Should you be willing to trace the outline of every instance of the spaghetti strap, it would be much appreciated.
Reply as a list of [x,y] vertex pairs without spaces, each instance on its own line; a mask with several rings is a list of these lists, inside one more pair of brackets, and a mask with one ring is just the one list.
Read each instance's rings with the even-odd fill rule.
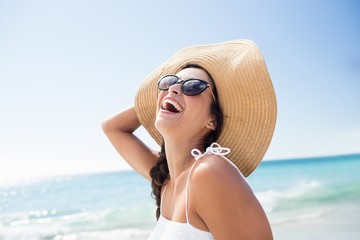
[[[217,155],[222,157],[230,162],[237,170],[237,167],[229,160],[224,156],[231,152],[229,148],[222,147],[218,144],[216,143],[212,143],[206,150],[203,154],[202,154],[200,150],[196,149],[194,149],[190,152],[196,161],[194,163],[191,167],[187,177],[186,186],[186,220],[188,224],[190,224],[189,219],[188,207],[189,195],[190,176],[193,169],[197,161],[201,158],[206,155]],[[238,170],[240,174],[242,173]]]
[[185,192],[186,196],[186,222],[189,223],[190,223],[189,220],[188,207],[188,203],[189,187],[189,183],[190,175],[196,163],[196,161],[195,161],[190,169],[190,170],[187,177],[186,186],[186,194]]

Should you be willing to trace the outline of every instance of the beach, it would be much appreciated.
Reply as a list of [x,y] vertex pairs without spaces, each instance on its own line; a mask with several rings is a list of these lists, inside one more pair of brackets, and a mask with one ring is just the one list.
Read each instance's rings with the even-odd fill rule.
[[[156,223],[154,201],[151,196],[151,190],[149,182],[132,171],[48,178],[16,183],[0,183],[0,240],[90,240],[94,239],[111,240],[119,239],[126,240],[145,240]],[[341,239],[353,240],[360,239],[360,178],[359,174],[360,166],[360,154],[355,155],[335,156],[317,158],[294,159],[263,162],[247,180],[265,210],[270,222],[275,239],[282,240],[289,239],[293,240],[314,239],[324,240]]]

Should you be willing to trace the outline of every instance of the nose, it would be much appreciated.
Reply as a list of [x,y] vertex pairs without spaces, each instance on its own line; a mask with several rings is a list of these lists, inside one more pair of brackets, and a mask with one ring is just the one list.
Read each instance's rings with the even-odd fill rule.
[[181,93],[181,88],[183,80],[178,80],[177,82],[169,87],[169,91],[170,91],[178,95]]

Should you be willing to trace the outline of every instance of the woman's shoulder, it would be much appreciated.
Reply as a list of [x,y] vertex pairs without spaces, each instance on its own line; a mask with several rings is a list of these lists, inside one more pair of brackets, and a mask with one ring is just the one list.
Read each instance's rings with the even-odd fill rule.
[[[190,183],[200,190],[208,191],[215,190],[217,187],[222,188],[228,186],[234,187],[238,189],[242,189],[246,191],[251,191],[244,177],[235,165],[228,159],[223,156],[216,155],[210,154],[211,155],[206,155],[199,159],[195,165],[190,176]],[[228,187],[225,189],[229,189]]]
[[271,230],[264,212],[259,202],[243,176],[234,164],[229,160],[223,156],[214,154],[206,154],[197,160],[193,170],[190,175],[190,198],[189,196],[190,207],[208,227],[211,232],[216,236],[226,238],[237,236],[246,239],[250,237],[254,239],[272,239]]
[[216,219],[224,219],[239,222],[249,212],[258,214],[261,208],[252,190],[247,183],[245,179],[234,166],[221,156],[210,155],[199,159],[190,176],[190,198],[191,206],[201,219],[208,225],[217,226],[218,222]]

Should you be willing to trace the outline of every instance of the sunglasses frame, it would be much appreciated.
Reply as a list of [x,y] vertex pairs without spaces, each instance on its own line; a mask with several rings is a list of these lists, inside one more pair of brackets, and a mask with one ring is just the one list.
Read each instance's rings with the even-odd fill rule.
[[[158,82],[158,89],[164,91],[168,91],[170,87],[177,84],[181,84],[181,90],[184,95],[191,96],[195,96],[200,94],[206,90],[208,88],[210,89],[213,99],[215,103],[217,102],[211,86],[209,83],[203,80],[199,79],[193,79],[193,78],[185,80],[180,79],[177,75],[173,75],[169,74],[171,75],[166,75],[161,78],[160,79]],[[183,90],[184,84],[189,81],[195,81],[199,81],[202,83],[206,85],[206,86],[203,90],[196,94],[192,95],[186,94]],[[160,88],[160,82],[167,77],[174,77],[178,80],[174,83],[175,84],[169,85],[169,88],[166,89]]]

